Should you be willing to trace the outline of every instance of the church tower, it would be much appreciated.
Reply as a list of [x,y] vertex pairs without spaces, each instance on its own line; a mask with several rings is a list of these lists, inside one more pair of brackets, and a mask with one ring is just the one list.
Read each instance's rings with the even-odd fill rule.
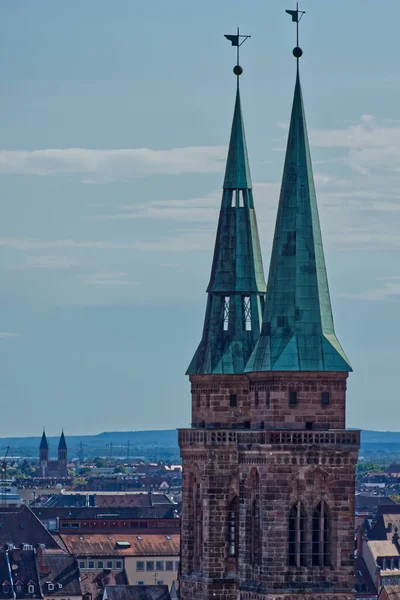
[[[297,72],[279,205],[276,223],[261,333],[242,373],[234,375],[238,385],[235,391],[222,375],[191,375],[194,415],[203,415],[193,419],[192,429],[179,431],[183,463],[183,500],[181,578],[181,599],[306,600],[352,600],[354,596],[354,516],[355,470],[359,445],[359,431],[345,430],[346,382],[351,366],[335,334],[323,250],[299,72],[301,50],[298,46],[292,51],[297,61]],[[298,26],[302,12],[288,11]],[[230,403],[233,394],[235,407]]]
[[62,431],[59,442],[58,447],[58,461],[62,463],[66,463],[67,461],[67,446],[64,434],[64,432]]
[[[180,431],[180,444],[183,463],[183,504],[181,534],[181,566],[180,593],[183,599],[234,597],[237,586],[238,556],[236,548],[238,532],[239,484],[238,448],[232,442],[238,431],[250,427],[251,413],[248,378],[243,371],[259,337],[266,289],[261,256],[241,105],[239,79],[242,70],[238,63],[234,69],[237,80],[236,97],[210,282],[207,289],[208,298],[202,339],[188,370],[192,389],[192,429]],[[226,36],[238,48],[246,36]],[[228,547],[228,530],[231,536]]]
[[49,448],[46,435],[44,428],[39,448],[39,457],[40,467],[42,472],[42,476],[44,477],[47,469],[49,458]]

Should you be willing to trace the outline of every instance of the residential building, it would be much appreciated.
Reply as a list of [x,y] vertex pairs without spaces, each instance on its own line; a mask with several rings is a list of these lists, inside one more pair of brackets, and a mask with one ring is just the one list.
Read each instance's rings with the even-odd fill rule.
[[[300,48],[294,48],[297,70],[285,162],[266,295],[259,245],[239,91],[240,66],[234,67],[238,86],[222,198],[202,339],[189,366],[192,398],[192,428],[179,431],[183,470],[180,589],[180,600],[259,600],[312,598],[350,600],[354,598],[354,494],[359,432],[345,429],[346,385],[351,366],[335,334],[318,214],[299,71]],[[299,11],[291,11],[293,18],[298,21]]]
[[159,533],[180,533],[180,520],[177,514],[177,510],[174,506],[161,504],[150,507],[126,507],[109,509],[101,507],[84,507],[80,508],[56,507],[47,506],[30,509],[41,521],[50,532],[76,533],[77,530],[84,532],[96,531],[100,533],[111,533],[116,530],[139,533],[155,530]]
[[180,535],[176,533],[172,534],[146,533],[135,535],[122,531],[109,534],[90,533],[70,534],[61,533],[60,537],[69,553],[77,557],[81,573],[88,571],[98,571],[104,569],[118,571],[125,571],[129,584],[136,585],[166,585],[170,588],[178,573],[179,565]]

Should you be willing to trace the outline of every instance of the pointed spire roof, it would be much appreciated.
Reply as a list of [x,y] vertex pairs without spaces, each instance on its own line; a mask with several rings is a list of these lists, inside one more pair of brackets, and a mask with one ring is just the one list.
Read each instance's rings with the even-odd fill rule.
[[238,85],[227,160],[222,199],[210,281],[207,289],[208,300],[202,339],[186,374],[242,373],[260,332],[261,320],[261,308],[266,288],[252,191],[252,187],[239,90]]
[[58,450],[67,450],[67,446],[63,430],[62,431],[59,442],[58,446]]
[[41,440],[39,449],[42,450],[48,450],[49,448],[46,435],[45,432],[45,430],[43,430],[43,432]]
[[226,168],[225,177],[223,187],[225,189],[251,189],[252,186],[245,134],[241,105],[239,85],[238,84],[237,89],[234,113],[229,147]]
[[274,238],[261,336],[246,367],[246,371],[351,371],[351,366],[335,334],[320,227],[300,80],[298,69],[297,74],[278,212]]

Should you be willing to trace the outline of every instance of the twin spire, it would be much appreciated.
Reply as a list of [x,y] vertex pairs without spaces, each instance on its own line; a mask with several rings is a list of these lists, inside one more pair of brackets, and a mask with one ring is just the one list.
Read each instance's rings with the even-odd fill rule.
[[[228,154],[217,235],[202,339],[186,374],[238,373],[259,371],[351,371],[351,366],[335,334],[322,242],[299,72],[297,67],[295,88],[279,204],[267,287],[266,291],[252,192],[252,187],[238,85]],[[297,46],[293,52],[298,64],[302,51]]]

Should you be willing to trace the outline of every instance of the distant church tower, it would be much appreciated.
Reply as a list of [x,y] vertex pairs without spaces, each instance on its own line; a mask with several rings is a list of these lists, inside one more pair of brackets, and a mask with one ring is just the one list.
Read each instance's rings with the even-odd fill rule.
[[40,467],[42,474],[43,478],[44,477],[46,472],[49,459],[49,448],[46,435],[44,429],[43,432],[39,448],[39,455]]
[[67,462],[67,446],[63,430],[62,432],[58,447],[58,461],[61,462]]
[[49,446],[44,429],[43,432],[39,448],[39,458],[40,466],[38,474],[42,477],[65,477],[68,475],[67,462],[67,446],[63,430],[60,438],[58,448],[58,460],[49,460]]
[[[192,428],[179,432],[183,469],[183,495],[180,590],[181,600],[352,600],[354,596],[354,506],[355,474],[360,432],[345,430],[346,379],[351,368],[334,330],[298,67],[279,205],[260,337],[259,306],[263,305],[265,292],[238,89],[227,167],[229,187],[224,190],[203,337],[188,371],[192,387]],[[299,11],[291,11],[293,20],[299,21]],[[302,50],[296,47],[297,68]],[[228,316],[231,305],[235,307],[234,316]],[[226,200],[243,196],[243,202]],[[251,329],[246,311],[250,305]]]

